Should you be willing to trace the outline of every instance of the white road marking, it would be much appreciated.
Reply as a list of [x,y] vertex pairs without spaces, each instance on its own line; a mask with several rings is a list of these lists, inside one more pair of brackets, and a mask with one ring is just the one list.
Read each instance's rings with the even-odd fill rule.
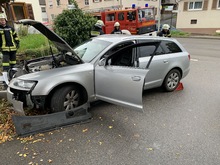
[[198,59],[189,59],[192,61],[196,61],[197,63]]

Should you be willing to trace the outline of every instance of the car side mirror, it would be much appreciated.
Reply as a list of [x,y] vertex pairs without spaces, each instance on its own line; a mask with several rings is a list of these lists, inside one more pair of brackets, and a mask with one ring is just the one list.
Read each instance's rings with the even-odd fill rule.
[[105,58],[101,58],[103,59],[99,60],[98,65],[101,66],[105,66],[106,60]]

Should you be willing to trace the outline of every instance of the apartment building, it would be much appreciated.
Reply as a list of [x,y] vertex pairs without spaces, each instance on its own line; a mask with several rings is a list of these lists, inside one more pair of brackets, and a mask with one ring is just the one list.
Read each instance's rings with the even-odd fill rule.
[[209,34],[215,34],[216,30],[220,30],[220,20],[219,22],[220,14],[220,0],[181,0],[179,2],[177,18],[177,23],[176,25],[178,29],[182,29],[184,31],[192,33]]

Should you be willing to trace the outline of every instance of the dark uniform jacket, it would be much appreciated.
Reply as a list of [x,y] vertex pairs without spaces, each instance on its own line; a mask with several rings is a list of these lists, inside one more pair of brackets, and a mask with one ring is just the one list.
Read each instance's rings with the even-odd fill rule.
[[19,44],[19,39],[15,30],[11,27],[7,25],[4,27],[0,25],[0,47],[2,51],[16,51]]
[[114,28],[114,30],[110,33],[113,34],[122,34],[122,31],[119,29]]
[[164,37],[171,37],[171,34],[169,30],[166,32],[163,30],[159,32],[158,31],[157,36]]

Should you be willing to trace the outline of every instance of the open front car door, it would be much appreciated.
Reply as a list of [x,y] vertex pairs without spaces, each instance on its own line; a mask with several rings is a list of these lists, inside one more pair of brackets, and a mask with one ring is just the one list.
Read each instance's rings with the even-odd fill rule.
[[95,83],[96,97],[101,100],[115,104],[123,106],[139,111],[143,111],[142,99],[143,87],[145,78],[149,70],[145,68],[138,68],[136,64],[138,63],[136,56],[136,43],[134,45],[123,48],[111,55],[106,58],[101,59],[98,64],[95,68]]

